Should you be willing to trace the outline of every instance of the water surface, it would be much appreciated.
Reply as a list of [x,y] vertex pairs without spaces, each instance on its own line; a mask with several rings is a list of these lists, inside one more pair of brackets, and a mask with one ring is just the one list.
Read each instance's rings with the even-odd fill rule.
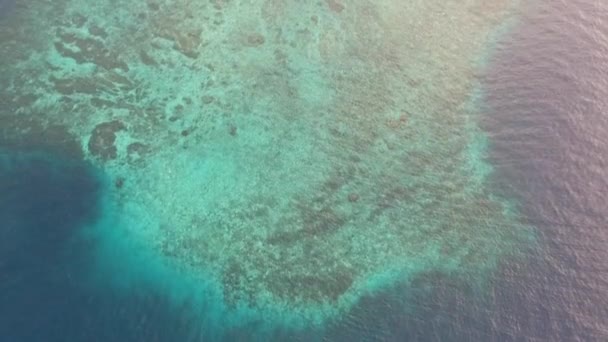
[[[532,4],[421,3],[343,4],[335,1],[300,7],[269,1],[260,7],[264,24],[254,23],[240,5],[218,2],[208,5],[147,3],[140,6],[92,5],[73,1],[15,7],[0,28],[4,46],[1,120],[0,209],[0,338],[12,341],[294,341],[600,341],[608,338],[607,212],[606,164],[608,41],[607,7],[596,1],[539,1]],[[179,30],[195,28],[201,23],[183,11],[191,7],[195,13],[216,13],[202,21],[214,34]],[[45,20],[27,22],[32,12]],[[34,30],[38,23],[58,30]],[[419,29],[402,36],[403,26]]]

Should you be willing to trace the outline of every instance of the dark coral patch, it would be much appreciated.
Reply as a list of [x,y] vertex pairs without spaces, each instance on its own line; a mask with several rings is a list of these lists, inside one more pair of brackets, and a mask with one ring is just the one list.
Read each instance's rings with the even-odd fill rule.
[[54,89],[59,93],[65,95],[72,95],[76,93],[94,95],[100,93],[103,89],[100,84],[96,83],[93,79],[85,78],[63,79],[59,79],[51,76],[50,80],[54,85]]
[[250,291],[248,291],[247,276],[245,269],[235,262],[231,262],[222,275],[223,293],[225,303],[234,308],[239,303],[246,303],[250,305],[255,305],[255,295]]
[[205,95],[203,97],[202,95],[202,100],[203,104],[210,104],[216,99],[213,96]]
[[252,33],[248,35],[247,34],[245,45],[249,47],[255,47],[263,45],[265,42],[265,38],[262,34],[258,33]]
[[95,107],[100,109],[109,108],[116,106],[116,105],[114,102],[100,98],[91,98],[90,101],[91,105]]
[[107,38],[108,34],[105,30],[105,29],[101,27],[94,24],[93,24],[88,27],[88,31],[92,36],[96,36],[102,38]]
[[158,3],[154,2],[148,2],[148,8],[153,11],[158,11],[160,9],[160,5]]
[[128,161],[133,164],[136,164],[142,161],[147,154],[151,152],[151,148],[147,145],[139,142],[135,142],[127,145],[127,153]]
[[145,51],[140,49],[139,54],[141,62],[149,66],[158,66],[158,64],[156,60],[149,54]]
[[116,133],[127,128],[125,126],[121,121],[115,120],[109,122],[105,122],[97,125],[92,132],[88,145],[89,152],[93,155],[105,161],[116,159],[117,155],[117,149],[115,145]]
[[230,124],[228,130],[230,135],[234,137],[235,136],[237,135],[237,131],[238,129],[236,125],[232,124]]
[[128,145],[127,149],[128,155],[139,155],[141,156],[149,152],[149,150],[150,150],[148,146],[144,144],[139,142],[135,142]]
[[329,207],[325,207],[318,209],[312,207],[304,203],[298,203],[297,207],[300,213],[299,222],[300,228],[295,230],[281,231],[275,233],[268,237],[267,242],[273,245],[292,245],[302,240],[318,238],[327,235],[333,234],[343,227],[347,224],[347,219]]
[[114,182],[115,186],[117,189],[121,189],[124,185],[125,179],[122,177],[117,177]]
[[53,43],[58,53],[67,58],[74,59],[78,64],[93,63],[107,70],[120,69],[125,72],[129,71],[129,67],[125,62],[121,60],[118,54],[109,50],[100,39],[92,38],[88,37],[84,38],[73,33],[61,32],[57,35],[61,39]]
[[84,26],[84,25],[87,21],[88,20],[86,16],[82,15],[83,14],[76,13],[72,18],[71,20],[73,25],[78,28],[80,28]]
[[302,299],[318,303],[329,302],[334,302],[348,290],[352,285],[354,281],[354,277],[351,270],[343,268],[336,270],[332,275],[314,274],[291,274],[284,272],[276,275],[276,279],[269,283],[270,291],[276,296],[285,300],[292,301]]
[[345,6],[339,2],[335,0],[326,0],[326,2],[330,10],[336,13],[341,13],[345,8]]

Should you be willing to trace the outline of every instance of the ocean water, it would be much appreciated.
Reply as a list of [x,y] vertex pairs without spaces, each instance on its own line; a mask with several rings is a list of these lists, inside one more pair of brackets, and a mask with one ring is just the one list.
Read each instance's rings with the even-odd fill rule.
[[0,341],[600,341],[608,339],[607,205],[605,114],[608,36],[607,7],[596,1],[392,1],[328,1],[311,4],[280,1],[135,1],[131,2],[62,0],[0,3],[0,87]]
[[4,1],[0,1],[0,18],[9,13],[12,9],[14,5],[14,2],[9,0],[2,0]]

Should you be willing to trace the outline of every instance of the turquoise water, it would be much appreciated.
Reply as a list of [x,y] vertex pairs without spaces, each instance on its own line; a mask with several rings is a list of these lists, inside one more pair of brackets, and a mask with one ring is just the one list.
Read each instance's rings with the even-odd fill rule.
[[126,220],[120,208],[115,207],[115,198],[122,189],[99,169],[88,163],[46,152],[27,152],[3,151],[1,155],[1,217],[3,221],[0,268],[2,272],[2,308],[0,312],[6,319],[0,327],[0,334],[6,339],[20,341],[68,341],[149,340],[164,341],[185,340],[282,340],[296,338],[313,341],[336,333],[334,328],[354,320],[376,318],[379,309],[386,314],[395,309],[401,314],[414,313],[417,301],[430,295],[440,279],[448,279],[452,286],[483,295],[483,285],[472,286],[469,277],[483,275],[463,274],[450,275],[425,271],[416,284],[395,282],[390,274],[383,281],[393,281],[394,286],[383,285],[378,293],[368,292],[363,300],[342,318],[320,319],[312,325],[308,317],[293,318],[287,307],[283,317],[262,316],[256,308],[236,308],[228,306],[212,281],[207,282],[167,267],[166,261],[143,243],[124,234],[123,225],[134,226],[143,222]]
[[[217,336],[255,324],[257,332],[322,330],[331,322],[347,316],[362,298],[413,281],[422,274],[433,273],[469,278],[469,286],[481,288],[503,258],[513,257],[535,239],[530,226],[518,223],[515,203],[490,193],[485,183],[492,169],[484,160],[487,143],[476,122],[479,97],[474,72],[481,67],[495,36],[509,22],[510,3],[486,7],[474,0],[464,5],[421,2],[405,4],[389,0],[379,4],[355,3],[286,4],[274,2],[199,3],[186,1],[172,4],[147,2],[122,4],[69,1],[23,7],[13,13],[23,24],[11,34],[25,36],[12,65],[7,64],[6,127],[18,127],[5,133],[5,142],[17,149],[66,153],[94,165],[105,179],[99,219],[79,232],[91,245],[91,264],[84,279],[87,286],[127,293],[145,289],[161,293],[177,308],[186,303]],[[424,20],[444,12],[450,19],[429,27]],[[415,29],[423,35],[402,35]]]

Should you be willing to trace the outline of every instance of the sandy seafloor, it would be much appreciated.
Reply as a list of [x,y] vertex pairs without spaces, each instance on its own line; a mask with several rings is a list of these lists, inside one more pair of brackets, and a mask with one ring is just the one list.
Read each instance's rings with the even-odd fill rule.
[[[525,218],[516,194],[497,190],[496,173],[489,160],[488,135],[481,130],[484,90],[480,82],[499,40],[517,25],[520,4],[512,1],[325,1],[310,3],[295,1],[80,1],[1,2],[0,40],[2,44],[0,109],[3,187],[33,194],[37,201],[11,197],[2,201],[23,204],[28,218],[46,210],[60,214],[20,220],[21,209],[6,206],[2,214],[11,217],[3,235],[25,244],[16,258],[7,252],[5,267],[43,268],[22,278],[22,282],[44,273],[43,291],[6,285],[14,294],[3,298],[21,309],[5,327],[7,336],[35,341],[122,340],[126,341],[289,340],[390,340],[396,317],[411,317],[439,289],[446,293],[442,306],[465,295],[473,308],[494,297],[492,282],[505,265],[524,260],[540,243],[535,223]],[[74,322],[70,328],[27,329],[28,305],[40,305],[34,316],[45,322],[47,309]],[[463,335],[473,339],[492,337],[482,328]],[[437,315],[437,339],[451,335]],[[51,240],[27,244],[27,233]],[[468,322],[471,318],[464,311],[450,322]],[[37,267],[37,260],[52,260],[54,268]],[[52,310],[40,303],[57,300]]]

